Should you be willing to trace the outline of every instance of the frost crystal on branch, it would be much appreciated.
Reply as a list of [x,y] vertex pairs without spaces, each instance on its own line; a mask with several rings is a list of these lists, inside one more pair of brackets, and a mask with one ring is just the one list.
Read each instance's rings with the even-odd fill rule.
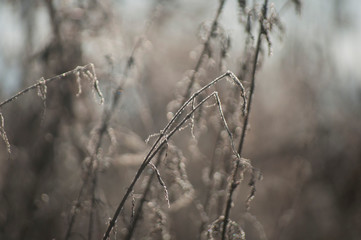
[[6,134],[4,126],[4,119],[2,113],[0,113],[0,134],[7,147],[7,150],[10,155],[11,152],[11,147]]

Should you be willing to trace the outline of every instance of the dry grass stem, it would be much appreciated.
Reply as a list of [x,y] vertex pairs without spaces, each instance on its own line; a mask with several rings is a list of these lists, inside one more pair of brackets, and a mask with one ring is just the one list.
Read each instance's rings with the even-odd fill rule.
[[0,108],[1,108],[5,105],[17,99],[17,98],[35,88],[40,89],[40,94],[42,99],[45,98],[46,91],[43,91],[46,89],[46,85],[54,81],[56,81],[64,79],[72,75],[76,75],[81,74],[84,76],[88,78],[93,82],[93,86],[98,95],[99,95],[101,102],[103,102],[103,96],[100,90],[98,85],[99,83],[96,77],[94,65],[91,63],[88,64],[83,66],[79,66],[74,69],[56,76],[47,79],[41,78],[38,82],[38,83],[32,85],[24,89],[13,96],[7,99],[0,103]]
[[[258,36],[257,41],[252,68],[251,77],[251,84],[250,91],[247,104],[247,113],[244,118],[243,123],[241,137],[238,149],[238,153],[241,158],[242,152],[247,129],[252,102],[255,86],[255,77],[257,66],[260,49],[261,49],[262,37],[264,35],[268,36],[268,32],[264,25],[264,22],[267,18],[268,0],[265,0],[262,8],[262,12],[260,17],[259,22],[260,27]],[[242,162],[238,159],[235,163],[232,174],[232,178],[231,182],[229,186],[224,216],[222,235],[222,240],[226,239],[227,226],[229,218],[230,211],[232,207],[232,201],[233,203],[232,197],[235,190],[239,183],[237,179],[239,174],[238,172],[244,168]],[[250,201],[254,196],[255,192],[255,188],[253,186],[251,194],[248,200],[248,206]]]

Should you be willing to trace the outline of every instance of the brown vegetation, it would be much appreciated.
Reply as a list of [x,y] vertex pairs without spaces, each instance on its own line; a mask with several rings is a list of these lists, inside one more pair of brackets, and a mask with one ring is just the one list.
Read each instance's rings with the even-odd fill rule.
[[[190,2],[174,1],[65,1],[45,0],[41,1],[4,1],[3,12],[12,13],[21,19],[23,42],[19,50],[5,45],[8,31],[4,28],[5,37],[0,50],[4,53],[2,59],[13,60],[17,68],[17,94],[10,94],[12,74],[3,74],[0,109],[0,208],[0,239],[263,239],[358,239],[361,214],[361,185],[360,110],[360,85],[352,81],[358,75],[344,75],[338,59],[330,56],[333,50],[320,44],[322,36],[315,40],[303,37],[296,30],[309,9],[309,5],[303,6],[301,1],[231,1],[227,0]],[[343,27],[341,4],[328,3],[336,8],[334,34]],[[351,78],[343,83],[355,86],[341,86],[340,79]]]

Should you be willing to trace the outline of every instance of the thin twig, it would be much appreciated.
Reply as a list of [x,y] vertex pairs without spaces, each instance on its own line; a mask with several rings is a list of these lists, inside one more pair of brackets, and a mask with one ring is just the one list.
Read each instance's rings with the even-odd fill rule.
[[[106,128],[107,124],[104,119],[108,119],[107,114],[104,118],[102,126],[98,131],[98,140],[96,144],[95,151],[92,155],[91,153],[90,161],[88,165],[87,172],[83,181],[75,204],[74,203],[74,208],[72,212],[71,213],[70,219],[65,237],[65,240],[69,240],[73,226],[74,225],[77,213],[81,205],[81,198],[86,186],[88,182],[91,177],[95,178],[95,172],[93,172],[94,166],[94,162],[98,155],[100,151],[100,145],[101,147],[103,137],[106,132],[107,126]],[[93,209],[91,209],[89,224],[90,226],[92,223],[92,219]],[[94,186],[96,183],[92,178],[92,189],[95,189]],[[91,228],[91,225],[88,230],[88,235],[89,237],[89,232]],[[92,203],[92,207],[94,206]]]
[[[151,185],[156,173],[155,171],[152,171],[151,175],[150,175],[148,181],[147,179],[147,184],[145,188],[144,189],[142,196],[134,216],[133,220],[131,224],[128,228],[127,234],[125,238],[123,239],[128,240],[130,240],[132,237],[135,229],[142,213],[142,211],[143,207],[151,188]],[[163,149],[159,152],[158,157],[155,163],[155,166],[158,167],[161,161],[164,150],[166,150],[166,148],[161,148]]]
[[[264,20],[267,19],[267,14],[268,0],[265,0],[263,6],[262,10],[262,14],[259,20],[260,28],[257,41],[256,50],[252,67],[251,84],[249,97],[247,105],[247,112],[244,118],[243,123],[242,132],[239,146],[237,151],[240,157],[242,155],[242,151],[244,143],[250,113],[252,101],[253,96],[255,87],[255,76],[258,60],[260,50],[262,41],[262,35],[267,33],[264,24]],[[237,159],[233,170],[231,184],[230,182],[228,193],[226,206],[224,215],[222,235],[222,240],[225,240],[227,228],[227,226],[229,219],[230,210],[232,206],[232,198],[234,191],[239,184],[237,180],[238,173],[241,166],[241,163],[239,159]]]
[[[88,64],[83,66],[79,66],[74,69],[51,78],[45,79],[43,77],[36,83],[24,89],[17,93],[13,96],[7,99],[0,103],[0,109],[7,104],[15,100],[19,97],[34,89],[38,89],[38,95],[42,99],[44,108],[43,117],[46,109],[46,104],[47,84],[51,82],[63,79],[68,77],[71,75],[77,75],[77,83],[80,75],[81,75],[89,79],[93,83],[93,87],[97,93],[102,103],[103,103],[103,96],[99,88],[98,83],[99,83],[96,77],[95,69],[93,63]],[[10,144],[7,138],[6,133],[4,127],[4,120],[1,114],[1,119],[0,134],[7,146],[8,153],[10,154],[11,152]]]
[[7,99],[0,103],[0,109],[4,105],[15,100],[20,96],[24,94],[33,89],[36,89],[42,85],[47,84],[51,82],[63,79],[69,77],[69,76],[77,73],[77,72],[89,70],[93,71],[93,64],[91,63],[88,64],[83,66],[79,66],[74,69],[56,76],[40,81],[37,82],[37,83],[30,86],[24,89],[17,93],[13,96],[8,99]]
[[92,180],[91,199],[91,206],[89,218],[88,231],[88,240],[90,240],[92,239],[93,225],[93,220],[96,208],[96,200],[95,191],[96,191],[98,175],[94,173],[93,176]]
[[218,24],[218,20],[223,8],[226,1],[227,0],[221,0],[218,7],[216,15],[212,22],[211,29],[208,34],[207,38],[203,45],[202,51],[194,68],[191,76],[190,81],[187,87],[187,89],[183,98],[183,100],[182,104],[183,104],[185,100],[189,98],[191,91],[195,81],[195,77],[199,70],[203,62],[205,54],[207,53],[211,39],[217,29]]

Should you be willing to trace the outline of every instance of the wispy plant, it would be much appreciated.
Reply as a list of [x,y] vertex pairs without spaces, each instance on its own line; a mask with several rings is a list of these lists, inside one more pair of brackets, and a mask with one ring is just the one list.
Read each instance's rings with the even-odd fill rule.
[[[46,107],[47,89],[47,85],[55,81],[64,80],[72,76],[76,76],[76,80],[80,90],[81,88],[81,79],[87,79],[92,83],[93,89],[98,95],[100,99],[100,103],[103,103],[104,101],[103,95],[99,87],[99,82],[96,75],[94,65],[91,63],[83,66],[79,66],[74,69],[56,76],[46,79],[42,78],[36,83],[24,89],[17,93],[13,96],[5,100],[0,103],[0,109],[4,107],[7,104],[17,99],[28,92],[32,90],[37,89],[38,96],[42,99],[44,107],[44,112]],[[1,133],[1,136],[6,144],[8,152],[11,153],[11,147],[6,134],[4,127],[4,119],[1,113],[1,125],[0,129]],[[82,92],[80,91],[77,96]]]
[[[243,98],[245,93],[242,83],[238,79],[232,72],[228,71],[227,73],[223,74],[212,81],[194,93],[178,110],[173,117],[167,124],[160,132],[158,137],[153,144],[151,148],[137,172],[134,178],[128,188],[117,208],[114,215],[110,221],[107,229],[105,233],[103,238],[104,240],[108,239],[109,235],[115,224],[116,220],[124,206],[124,205],[130,194],[133,190],[136,183],[147,166],[153,158],[168,141],[185,123],[189,120],[196,110],[206,102],[211,99],[215,99],[218,106],[220,115],[225,128],[229,134],[232,146],[233,146],[233,139],[223,115],[221,104],[218,95],[216,91],[201,99],[199,103],[191,108],[186,115],[182,118],[181,114],[185,111],[187,106],[191,106],[192,102],[206,90],[213,86],[218,82],[227,78],[230,78],[240,89],[240,91]],[[178,119],[178,124],[174,125]],[[234,152],[236,154],[235,149]]]
[[[261,48],[262,40],[262,36],[265,36],[268,42],[270,42],[268,32],[268,28],[264,25],[267,21],[268,0],[265,0],[263,5],[261,14],[259,20],[259,32],[256,45],[251,73],[251,81],[250,92],[248,96],[248,101],[246,105],[246,114],[243,121],[242,130],[240,141],[237,152],[241,157],[246,134],[247,130],[250,113],[252,104],[253,96],[255,88],[255,78],[259,55]],[[224,212],[224,216],[222,230],[222,240],[226,240],[227,226],[229,222],[229,217],[232,206],[233,200],[233,194],[240,182],[239,179],[240,170],[242,173],[247,167],[238,159],[236,159],[232,172],[231,178],[231,182],[229,184],[226,205]],[[255,187],[255,179],[253,176],[249,184],[252,187],[250,195],[247,200],[247,205],[253,198],[256,190]],[[252,175],[255,176],[254,172]]]
[[[78,237],[90,240],[103,236],[103,240],[119,238],[129,240],[142,236],[151,239],[174,239],[179,232],[173,225],[177,220],[174,216],[183,214],[182,210],[197,209],[192,212],[192,221],[181,227],[190,227],[188,238],[191,233],[200,240],[207,239],[245,239],[249,225],[258,233],[260,239],[267,240],[266,232],[261,223],[251,212],[251,205],[256,193],[256,185],[262,176],[261,171],[252,165],[252,160],[245,158],[244,146],[249,129],[250,116],[253,106],[257,75],[266,54],[272,55],[271,33],[276,29],[281,36],[285,28],[280,19],[280,13],[285,7],[293,4],[299,12],[301,8],[301,0],[287,0],[279,12],[269,0],[257,1],[238,0],[237,10],[244,38],[243,42],[233,38],[220,16],[224,15],[226,0],[218,0],[212,20],[200,24],[199,31],[200,45],[190,53],[194,66],[186,74],[186,79],[176,83],[174,100],[166,99],[166,120],[161,131],[149,136],[145,144],[143,140],[158,123],[152,121],[153,116],[162,115],[163,109],[157,98],[164,100],[165,95],[155,96],[153,90],[158,93],[162,91],[163,86],[152,89],[152,84],[160,84],[152,79],[152,75],[162,74],[163,69],[153,69],[155,65],[141,63],[146,58],[157,59],[156,66],[160,68],[166,65],[161,58],[164,50],[168,51],[168,46],[153,52],[151,56],[140,55],[141,49],[150,43],[149,37],[154,45],[166,42],[167,38],[153,41],[154,37],[162,37],[166,28],[160,29],[160,24],[173,23],[167,19],[176,15],[166,13],[174,3],[159,0],[155,2],[144,28],[129,50],[129,55],[121,59],[120,65],[112,58],[123,53],[110,44],[99,44],[101,48],[107,48],[108,61],[101,78],[109,81],[109,95],[100,114],[92,115],[99,118],[95,125],[88,119],[83,118],[84,102],[73,104],[67,95],[52,98],[53,90],[49,85],[56,81],[74,79],[75,96],[82,95],[84,79],[91,84],[93,93],[104,102],[93,63],[88,64],[48,79],[42,78],[32,85],[0,103],[0,135],[10,157],[13,151],[17,155],[21,150],[10,146],[14,135],[7,135],[5,128],[9,128],[5,106],[34,89],[42,105],[41,119],[53,113],[53,104],[66,102],[73,116],[65,124],[60,113],[54,117],[56,126],[54,131],[43,130],[47,135],[42,139],[55,151],[40,156],[43,161],[35,162],[43,169],[44,162],[58,156],[70,158],[45,167],[60,167],[73,175],[75,165],[81,174],[74,174],[80,183],[70,184],[77,189],[71,191],[73,202],[69,203],[68,196],[63,197],[68,203],[67,210],[57,208],[67,219],[57,234],[66,240]],[[80,48],[83,55],[76,54],[80,61],[87,53],[98,57],[102,52],[89,47],[84,39],[109,41],[110,35],[102,33],[104,24],[116,32],[123,27],[130,28],[122,18],[124,25],[115,24],[116,14],[110,10],[113,1],[88,0],[71,3],[77,8],[69,12],[51,1],[46,1],[45,6],[49,12],[54,41],[38,54],[47,59],[58,59],[50,63],[58,69],[67,63],[66,51],[74,40],[76,49]],[[26,221],[30,222],[38,209],[31,205],[49,204],[49,195],[41,193],[41,201],[36,196],[43,190],[39,183],[48,172],[43,170],[43,175],[34,181],[27,206],[31,211]],[[248,181],[247,194],[242,203],[234,199],[238,190],[243,191],[240,186],[244,179]],[[240,58],[240,62],[235,69],[227,71],[228,56]],[[12,213],[10,209],[5,218],[0,218],[0,239]],[[13,199],[5,194],[0,200],[15,209],[16,205],[7,204]],[[274,237],[281,236],[284,227],[276,224]],[[89,132],[85,137],[78,137],[79,130]],[[132,122],[129,112],[141,117]],[[19,238],[27,236],[27,223]],[[139,101],[150,108],[137,109]],[[235,49],[243,51],[239,56],[232,56]],[[114,36],[119,45],[127,44]],[[235,207],[236,203],[245,208],[240,211]],[[134,83],[136,87],[134,96],[131,91]],[[154,34],[153,27],[158,24],[154,29],[163,30]],[[160,15],[160,5],[166,14]],[[227,81],[232,86],[219,84]],[[66,192],[72,188],[62,186]],[[74,33],[73,40],[66,40]],[[42,60],[46,67],[51,64]],[[79,24],[84,32],[78,31]],[[45,56],[49,50],[51,56]],[[172,71],[170,67],[164,71]],[[177,57],[172,53],[172,59]],[[161,124],[162,118],[157,118]]]
[[[146,180],[146,184],[139,202],[134,214],[133,220],[129,226],[127,230],[127,233],[125,238],[126,240],[130,240],[132,237],[143,212],[143,207],[147,200],[147,198],[151,190],[151,187],[154,179],[156,175],[156,171],[152,171],[152,172],[148,177]],[[161,149],[155,162],[154,166],[158,168],[161,162],[163,155],[165,155],[164,158],[168,157],[167,156],[167,145],[165,145],[165,147]]]
[[6,145],[8,153],[11,154],[11,147],[6,133],[4,123],[4,119],[2,114],[0,111],[0,122],[1,120],[0,129],[0,134],[2,138]]
[[[196,80],[197,73],[198,73],[203,63],[205,56],[209,55],[211,51],[210,42],[212,38],[216,35],[216,32],[219,26],[219,18],[221,14],[225,4],[226,0],[220,0],[218,8],[215,16],[211,24],[210,31],[208,31],[207,36],[203,44],[202,45],[202,50],[190,77],[190,79],[185,92],[183,96],[182,105],[189,97],[191,95],[192,89]],[[224,49],[225,52],[227,47],[227,46],[225,44]],[[228,42],[224,43],[227,44]],[[225,55],[224,51],[223,54]]]

